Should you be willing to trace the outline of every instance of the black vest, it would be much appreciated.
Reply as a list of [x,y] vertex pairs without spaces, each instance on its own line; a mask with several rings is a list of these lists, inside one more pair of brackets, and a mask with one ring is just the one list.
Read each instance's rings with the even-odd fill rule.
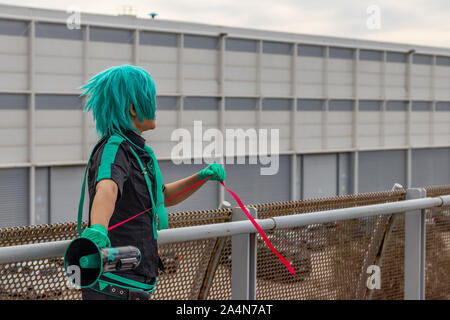
[[[120,145],[113,163],[111,167],[111,179],[115,181],[118,186],[119,192],[114,211],[108,226],[112,226],[134,216],[139,213],[152,207],[146,183],[138,162],[130,149],[132,146],[128,141],[124,140]],[[157,240],[153,237],[153,218],[152,211],[150,210],[108,232],[108,236],[111,242],[112,247],[126,246],[129,245],[137,247],[141,252],[141,263],[132,273],[147,279],[156,278],[158,275],[158,267],[163,268],[158,252]],[[99,142],[92,154],[88,169],[89,207],[89,225],[90,223],[90,214],[95,193],[98,169],[101,162],[103,150],[108,140],[109,136],[105,136]],[[125,134],[130,140],[138,146],[143,148],[146,140],[131,131],[126,131]],[[144,166],[150,161],[150,157],[143,151],[133,147]],[[153,195],[156,200],[154,177],[150,174],[150,180],[152,181]],[[117,274],[123,276],[130,272],[114,272]],[[158,202],[164,199],[157,199]]]

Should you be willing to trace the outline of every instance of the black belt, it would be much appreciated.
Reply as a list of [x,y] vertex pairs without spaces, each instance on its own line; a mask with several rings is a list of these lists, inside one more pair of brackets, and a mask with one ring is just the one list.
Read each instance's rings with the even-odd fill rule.
[[113,284],[109,284],[109,285],[102,289],[100,287],[97,281],[91,288],[91,289],[100,293],[119,298],[126,300],[150,300],[151,293],[141,290],[137,290],[124,288]]

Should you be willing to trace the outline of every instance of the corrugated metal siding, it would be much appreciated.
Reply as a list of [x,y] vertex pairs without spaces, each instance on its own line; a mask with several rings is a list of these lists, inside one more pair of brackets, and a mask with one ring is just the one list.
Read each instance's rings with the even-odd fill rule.
[[404,186],[406,186],[406,150],[391,150],[389,151],[381,151],[359,152],[359,193],[372,192],[390,190],[395,183],[399,183]]
[[446,185],[450,184],[450,149],[446,148],[440,149],[418,149],[412,151],[412,187],[418,187]]
[[[291,160],[289,156],[279,155],[278,172],[273,175],[262,175],[261,168],[272,166],[270,164],[262,165],[258,160],[256,164],[250,164],[248,156],[245,159],[245,164],[238,164],[236,159],[234,164],[226,164],[227,176],[225,183],[230,189],[238,195],[245,204],[266,203],[280,201],[290,201],[291,165]],[[225,199],[230,202],[233,206],[237,206],[235,200],[225,191]],[[272,165],[275,170],[275,160],[273,159]]]
[[336,196],[338,192],[337,188],[338,186],[337,159],[336,154],[321,154],[317,155],[307,155],[303,156],[302,176],[303,178],[303,199],[308,199],[325,197]]
[[[218,182],[212,181],[208,181],[205,185],[198,190],[189,198],[178,205],[166,208],[168,212],[175,212],[197,210],[216,209],[219,205],[218,190],[219,186]],[[206,164],[183,164],[177,165],[170,161],[158,161],[163,178],[163,183],[167,184],[186,177],[193,175],[207,166]]]
[[[70,167],[52,167],[50,176],[51,212],[51,223],[64,222],[71,222],[76,221],[83,177],[84,175],[84,166],[72,166]],[[85,196],[84,211],[83,219],[86,220],[88,216],[89,202],[88,189],[86,184]]]
[[0,228],[19,226],[28,225],[29,219],[29,172],[28,168],[13,168],[9,169],[0,169]]
[[48,166],[43,168],[36,168],[36,174],[35,183],[36,187],[35,214],[36,224],[48,224],[50,216],[50,197],[49,170]]

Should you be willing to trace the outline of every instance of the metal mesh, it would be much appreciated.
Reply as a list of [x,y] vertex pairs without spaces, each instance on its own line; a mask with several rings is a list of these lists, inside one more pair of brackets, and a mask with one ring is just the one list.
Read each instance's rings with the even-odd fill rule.
[[[258,234],[257,269],[257,299],[403,299],[404,229],[404,214],[376,216],[265,232],[277,250],[290,261],[297,273],[293,277],[285,267],[269,250]],[[204,299],[225,300],[231,298],[231,237],[227,237],[160,245],[160,254],[167,268],[167,273],[161,273],[152,299]],[[81,299],[80,291],[69,286],[66,280],[61,258],[5,264],[0,265],[0,299]],[[427,215],[426,299],[450,299],[450,224],[448,220],[450,207],[432,209]],[[301,201],[251,205],[257,208],[259,218],[319,211],[405,200],[406,191],[396,191]],[[76,237],[76,224],[68,223],[5,229],[0,229],[0,246],[4,246],[72,239]],[[215,210],[176,213],[168,215],[171,228],[226,222],[231,220],[232,209]],[[378,264],[381,270],[381,290],[368,290],[366,286],[367,266]],[[450,193],[450,187],[427,188],[428,196],[437,196]]]
[[[53,259],[44,259],[5,264],[0,264],[0,299],[81,299],[81,291],[72,287],[66,279],[62,257]],[[159,246],[160,255],[167,270],[158,277],[158,284],[153,295],[152,299],[197,299],[204,276],[210,260],[215,239],[209,239],[182,243],[164,244]],[[67,240],[77,238],[77,228],[76,223],[57,224],[21,227],[5,229],[0,229],[0,246],[9,246],[34,243]],[[227,222],[231,220],[231,209],[175,213],[169,214],[169,221],[171,228]],[[87,227],[85,222],[82,227]]]
[[[257,299],[363,299],[367,296],[366,280],[368,276],[366,272],[368,266],[374,264],[390,219],[390,215],[384,215],[322,224],[318,224],[272,231],[267,233],[269,238],[277,249],[291,264],[297,274],[291,275],[287,269],[266,247],[258,234]],[[328,210],[404,200],[405,196],[405,191],[388,192],[367,194],[285,203],[256,205],[259,218]]]
[[[37,299],[41,300],[58,299],[81,299],[81,293],[77,290],[71,289],[66,279],[62,258],[52,258],[5,264],[0,264],[0,299]],[[75,223],[33,226],[4,229],[0,229],[0,247],[53,241],[68,240],[75,238],[77,234],[77,227]]]
[[206,292],[205,288],[203,288],[205,292],[206,298],[210,300],[224,300],[231,299],[231,260],[231,237],[225,237],[225,238],[216,240],[219,247],[221,240],[223,241],[222,246],[222,250],[217,250],[217,254],[219,254],[218,262],[214,271],[214,274],[211,283],[210,289]]
[[[441,299],[450,299],[450,206],[443,206],[427,210],[426,225],[426,267],[425,271],[426,273],[425,298],[434,300]],[[450,194],[450,186],[441,186],[439,187],[431,187],[426,189],[428,197],[435,197]]]
[[378,300],[400,300],[404,298],[404,259],[405,251],[404,238],[405,234],[404,223],[404,213],[392,215],[385,231],[384,246],[380,246],[377,260],[380,267],[381,275],[381,288],[377,290],[373,290],[367,293],[367,298]]
[[174,300],[185,299],[194,300],[198,299],[200,288],[202,284],[215,241],[210,239],[205,240],[191,241],[181,243],[165,244],[160,246],[160,253],[163,257],[164,263],[168,269],[166,273],[161,273],[158,278],[158,282],[153,295],[153,299],[169,299]]

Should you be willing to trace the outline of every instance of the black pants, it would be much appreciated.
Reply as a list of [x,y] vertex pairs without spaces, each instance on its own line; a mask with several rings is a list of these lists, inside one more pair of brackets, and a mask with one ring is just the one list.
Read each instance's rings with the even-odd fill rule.
[[82,291],[82,300],[124,300],[121,298],[115,297],[104,294],[101,293],[88,288],[83,288]]

